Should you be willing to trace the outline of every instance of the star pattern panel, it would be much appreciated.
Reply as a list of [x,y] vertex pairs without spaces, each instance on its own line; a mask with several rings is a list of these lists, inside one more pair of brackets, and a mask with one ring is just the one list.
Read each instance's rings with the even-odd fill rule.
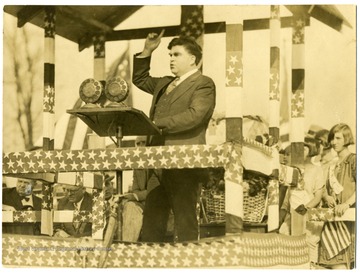
[[113,243],[109,249],[104,248],[101,241],[93,241],[92,245],[81,240],[65,238],[60,239],[47,237],[21,236],[4,234],[2,241],[3,250],[2,261],[4,265],[31,266],[35,264],[40,267],[82,267],[82,259],[86,256],[86,267],[98,267],[100,254],[104,251],[108,250],[108,256],[105,267],[112,268],[193,268],[226,267],[243,267],[264,268],[279,265],[289,268],[301,265],[307,268],[309,260],[308,247],[304,236],[288,236],[276,234],[265,234],[245,233],[240,236],[229,236],[221,238],[214,238],[210,241],[204,241],[172,244],[168,243]]

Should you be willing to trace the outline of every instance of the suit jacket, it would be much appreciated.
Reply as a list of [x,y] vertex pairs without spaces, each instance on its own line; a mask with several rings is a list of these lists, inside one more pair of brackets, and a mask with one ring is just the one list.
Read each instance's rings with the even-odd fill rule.
[[[40,235],[40,223],[2,223],[2,232],[5,233],[15,234],[30,235]],[[14,207],[18,211],[23,210],[23,205],[20,196],[17,191],[15,186],[14,188],[7,188],[3,189],[2,196],[2,204]],[[33,200],[33,207],[35,211],[41,211],[41,207],[42,199],[38,197],[33,194],[32,196]]]
[[[3,198],[2,202],[4,205],[8,205],[13,207],[18,211],[22,210],[23,206],[20,196],[17,191],[15,186],[14,188],[7,188],[3,189]],[[33,202],[33,207],[35,211],[41,211],[41,207],[42,199],[32,194]]]
[[137,58],[134,55],[134,62],[133,83],[140,89],[148,93],[153,95],[152,103],[150,111],[150,117],[163,132],[163,135],[150,145],[179,145],[206,144],[205,136],[207,127],[215,107],[215,84],[209,77],[202,75],[199,71],[189,77],[182,82],[173,90],[169,108],[167,110],[165,117],[154,120],[155,107],[158,99],[174,77],[169,76],[158,78],[149,75],[151,57],[143,58]]
[[[80,223],[79,227],[76,229],[73,224],[74,223],[68,223],[56,224],[54,225],[54,229],[62,229],[72,237],[78,237],[91,236],[92,230],[92,224],[83,222],[84,223]],[[81,211],[88,211],[92,212],[92,198],[90,194],[86,192],[85,191],[84,196],[80,208]],[[65,198],[60,199],[58,205],[58,210],[75,210],[75,207],[73,203],[69,202],[68,197],[63,197]]]
[[136,169],[133,173],[133,181],[132,188],[131,192],[136,194],[138,198],[141,203],[141,207],[143,208],[145,204],[145,200],[148,193],[150,191],[154,188],[160,185],[159,180],[159,170],[156,170],[156,172],[152,170],[148,170]]

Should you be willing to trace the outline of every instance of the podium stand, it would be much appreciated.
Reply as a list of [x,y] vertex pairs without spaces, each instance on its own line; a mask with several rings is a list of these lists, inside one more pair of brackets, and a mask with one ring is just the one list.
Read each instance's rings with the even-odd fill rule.
[[[160,131],[146,115],[140,110],[129,107],[121,107],[117,108],[83,108],[67,110],[67,113],[74,115],[81,119],[84,122],[98,135],[102,137],[108,136],[109,137],[115,136],[117,147],[121,147],[121,141],[124,136],[147,135],[159,135]],[[122,172],[117,170],[117,185],[118,193],[122,195]]]

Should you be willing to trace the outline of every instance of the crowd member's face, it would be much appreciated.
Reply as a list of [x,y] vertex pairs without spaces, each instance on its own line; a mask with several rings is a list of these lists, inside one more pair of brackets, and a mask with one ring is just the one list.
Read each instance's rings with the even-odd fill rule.
[[68,196],[69,202],[74,203],[76,203],[80,201],[83,197],[85,192],[85,188],[80,186],[67,186],[63,188],[65,189],[64,190]]
[[195,59],[196,59],[194,55],[189,54],[183,46],[173,46],[170,51],[169,56],[170,54],[170,66],[171,72],[175,75],[179,77],[183,75],[191,70],[195,67]]
[[113,186],[111,182],[107,182],[109,183],[105,183],[104,192],[104,196],[105,200],[109,200],[112,197],[114,190]]
[[16,188],[17,191],[20,196],[27,196],[32,194],[34,183],[34,181],[26,179],[18,179],[17,183]]
[[347,147],[344,146],[345,140],[344,142],[344,137],[342,133],[343,132],[338,132],[334,134],[334,137],[332,141],[331,142],[333,149],[338,153],[339,153]]

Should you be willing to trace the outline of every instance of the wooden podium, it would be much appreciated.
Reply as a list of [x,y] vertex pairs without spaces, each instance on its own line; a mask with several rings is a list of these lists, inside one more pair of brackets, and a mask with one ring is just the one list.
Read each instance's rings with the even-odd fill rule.
[[[88,108],[83,108],[67,110],[67,113],[74,115],[81,119],[84,122],[98,135],[102,137],[108,136],[109,137],[115,136],[117,147],[121,147],[121,141],[124,136],[153,135],[159,135],[160,131],[154,123],[140,110],[129,107],[116,107],[102,108],[98,107]],[[122,172],[117,170],[117,185],[118,193],[122,195]]]
[[152,135],[156,135],[160,134],[160,131],[146,115],[140,110],[130,107],[124,107],[114,108],[108,107],[110,108],[83,108],[67,110],[67,113],[72,114],[80,118],[84,122],[98,135],[103,137],[106,136],[115,136],[121,141],[122,136]]

